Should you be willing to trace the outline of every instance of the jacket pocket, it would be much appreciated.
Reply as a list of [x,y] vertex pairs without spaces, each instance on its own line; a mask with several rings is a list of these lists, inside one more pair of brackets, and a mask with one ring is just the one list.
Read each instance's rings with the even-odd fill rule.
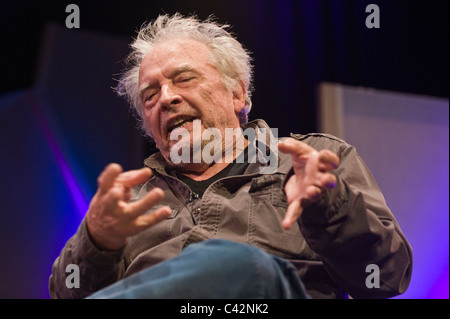
[[301,232],[297,223],[296,223],[288,230],[283,229],[281,224],[286,212],[288,206],[286,197],[282,188],[282,184],[285,174],[274,174],[258,177],[253,179],[249,190],[250,200],[249,225],[249,243],[261,248],[267,252],[286,258],[293,259],[311,259],[315,255],[306,242]]

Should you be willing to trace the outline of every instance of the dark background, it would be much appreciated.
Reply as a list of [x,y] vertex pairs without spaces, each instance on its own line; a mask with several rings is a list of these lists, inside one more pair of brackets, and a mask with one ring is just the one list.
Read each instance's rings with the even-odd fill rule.
[[[445,98],[449,96],[448,64],[449,0],[369,0],[238,0],[210,1],[193,0],[101,1],[2,1],[0,7],[0,298],[48,298],[48,280],[52,264],[65,243],[76,230],[96,189],[96,178],[107,163],[116,162],[128,169],[141,167],[144,157],[155,150],[135,129],[136,124],[124,100],[113,94],[114,80],[128,51],[128,45],[140,25],[162,13],[195,13],[201,18],[214,14],[219,22],[230,24],[235,35],[253,54],[255,73],[253,104],[250,119],[263,118],[283,136],[291,132],[305,133],[317,130],[317,90],[320,83],[329,82]],[[380,7],[381,29],[366,29],[366,6],[372,2]],[[65,28],[66,5],[76,3],[80,9],[80,29]]]
[[[81,29],[97,31],[130,39],[141,24],[163,12],[169,13],[180,12],[186,14],[195,13],[202,18],[214,14],[220,22],[228,23],[241,42],[253,53],[255,68],[254,108],[250,118],[264,118],[273,126],[279,128],[281,136],[293,131],[305,133],[316,130],[316,90],[318,83],[325,81],[388,90],[443,97],[449,97],[448,65],[449,21],[448,16],[449,2],[445,0],[412,1],[398,0],[381,1],[347,0],[276,0],[243,0],[209,1],[193,0],[173,1],[169,0],[135,1],[81,1],[11,1],[0,10],[0,62],[0,94],[33,85],[45,25],[50,21],[64,26],[66,16],[65,7],[70,3],[76,3],[80,7]],[[380,7],[381,29],[365,28],[366,6],[374,2]]]

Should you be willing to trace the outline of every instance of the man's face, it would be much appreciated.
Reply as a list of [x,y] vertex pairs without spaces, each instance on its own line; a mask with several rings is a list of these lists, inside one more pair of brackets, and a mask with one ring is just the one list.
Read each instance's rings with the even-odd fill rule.
[[244,106],[245,90],[243,86],[230,91],[224,84],[219,73],[211,61],[209,48],[197,41],[188,39],[175,39],[163,43],[155,47],[142,61],[139,74],[139,85],[142,102],[144,106],[144,119],[151,131],[156,145],[166,159],[170,160],[170,149],[178,141],[169,139],[171,132],[176,133],[181,127],[190,132],[192,144],[193,120],[201,120],[201,130],[209,128],[218,128],[224,137],[225,128],[240,128],[238,114]]

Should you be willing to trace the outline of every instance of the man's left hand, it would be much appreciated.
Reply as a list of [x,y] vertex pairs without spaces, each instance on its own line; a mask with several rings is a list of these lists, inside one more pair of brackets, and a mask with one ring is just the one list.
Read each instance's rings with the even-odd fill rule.
[[329,171],[337,168],[340,162],[339,157],[333,152],[329,150],[324,150],[318,151],[306,144],[292,138],[279,142],[278,147],[281,152],[291,154],[294,173],[289,179],[285,185],[285,191],[289,205],[284,219],[282,223],[283,228],[289,229],[292,225],[301,215],[304,209],[314,203],[321,199],[324,190],[333,188],[336,184],[337,180],[335,175]]

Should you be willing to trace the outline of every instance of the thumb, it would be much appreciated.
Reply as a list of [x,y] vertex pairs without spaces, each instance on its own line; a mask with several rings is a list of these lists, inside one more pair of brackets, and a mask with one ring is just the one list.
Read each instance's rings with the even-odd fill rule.
[[300,204],[300,199],[298,199],[289,204],[285,217],[282,222],[282,227],[286,230],[290,229],[294,222],[298,221],[297,220],[301,215],[303,211],[303,209]]

